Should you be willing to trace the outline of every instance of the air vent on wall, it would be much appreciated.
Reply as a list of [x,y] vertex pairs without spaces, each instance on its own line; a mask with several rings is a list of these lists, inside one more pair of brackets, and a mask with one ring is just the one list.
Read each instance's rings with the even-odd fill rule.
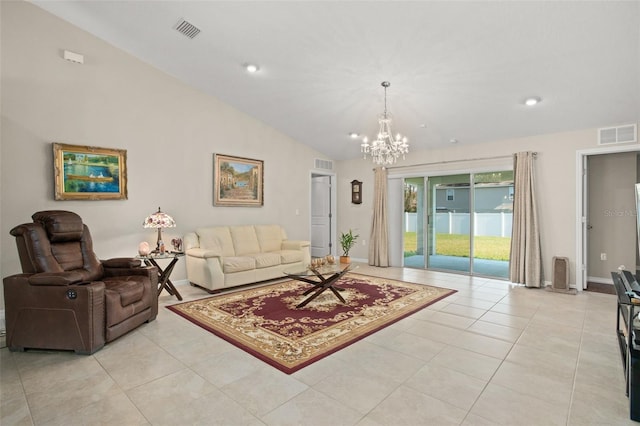
[[626,143],[633,143],[637,142],[637,124],[630,124],[614,127],[602,128],[598,129],[598,145],[604,145]]
[[333,163],[331,160],[315,159],[315,169],[329,170],[333,170]]
[[192,39],[199,34],[201,30],[192,24],[185,20],[181,19],[174,28],[179,32],[188,37]]

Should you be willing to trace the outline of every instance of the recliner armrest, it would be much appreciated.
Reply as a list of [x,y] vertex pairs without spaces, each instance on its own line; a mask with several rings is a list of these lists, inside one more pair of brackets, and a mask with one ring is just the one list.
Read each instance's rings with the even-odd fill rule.
[[39,273],[28,276],[28,281],[30,285],[53,286],[66,286],[79,283],[83,281],[83,276],[79,272],[71,271],[66,272],[46,273]]
[[147,275],[145,276],[153,277],[157,275],[157,268],[150,266],[143,266],[141,260],[133,258],[111,258],[113,259],[102,260],[101,262],[104,268],[104,276],[109,277],[133,275]]
[[104,277],[128,276],[133,275],[147,276],[152,280],[152,284],[157,284],[158,270],[155,266],[141,266],[140,267],[126,268],[104,268]]
[[113,259],[101,260],[102,263],[105,268],[136,268],[141,266],[141,260],[133,258],[111,258]]

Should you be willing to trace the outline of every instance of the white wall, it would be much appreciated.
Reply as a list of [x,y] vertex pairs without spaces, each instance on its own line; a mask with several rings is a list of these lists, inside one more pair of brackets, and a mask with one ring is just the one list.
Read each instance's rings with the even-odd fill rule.
[[[1,64],[0,201],[0,277],[20,271],[15,244],[8,233],[13,226],[28,221],[35,211],[47,209],[66,209],[78,212],[92,230],[97,254],[103,258],[134,255],[139,241],[155,242],[155,231],[142,228],[142,220],[159,206],[177,219],[178,227],[165,232],[165,241],[203,225],[253,223],[279,223],[285,226],[291,238],[309,238],[309,181],[314,157],[325,157],[258,121],[211,97],[202,94],[121,51],[26,2],[0,2],[1,28]],[[575,257],[575,150],[596,147],[596,129],[466,146],[462,144],[413,152],[399,166],[480,157],[511,155],[515,151],[538,150],[537,169],[545,272],[549,277],[552,256]],[[129,200],[113,201],[53,201],[53,162],[51,144],[55,142],[127,149]],[[367,259],[372,206],[373,177],[371,161],[359,159],[337,163],[338,233],[352,228],[362,236],[351,254],[356,259]],[[213,207],[212,202],[212,160],[213,152],[265,160],[265,205],[261,208]],[[363,181],[363,204],[350,203],[350,182],[355,179]],[[77,65],[63,60],[60,52],[65,49],[85,54],[85,65]],[[173,273],[176,280],[185,279],[184,263],[180,262]],[[473,168],[473,163],[462,163],[460,168]],[[412,141],[414,148],[423,141]]]
[[[536,151],[538,155],[535,161],[536,183],[538,194],[539,213],[542,233],[541,237],[544,273],[546,281],[551,279],[551,260],[553,256],[569,257],[571,264],[571,272],[570,283],[575,283],[575,263],[576,241],[575,231],[576,209],[576,151],[591,148],[597,148],[597,128],[585,130],[499,141],[474,145],[459,144],[452,146],[409,153],[406,160],[398,162],[395,168],[390,168],[390,173],[401,174],[403,166],[415,176],[422,170],[435,170],[445,167],[451,170],[472,170],[476,167],[485,167],[485,162],[466,161],[457,163],[456,160],[479,158],[509,156],[515,152],[524,151]],[[373,163],[369,160],[365,161],[360,158],[340,163],[338,169],[339,180],[338,191],[338,217],[339,231],[351,228],[358,229],[359,233],[366,236],[367,245],[369,239],[373,193]],[[363,203],[359,205],[350,204],[349,183],[353,178],[363,182]],[[368,258],[368,248],[361,243],[354,248],[351,254],[354,258]],[[416,166],[423,163],[451,162],[443,166]],[[413,141],[414,146],[419,145],[422,141]],[[397,234],[392,228],[391,235]]]
[[[200,93],[110,45],[26,2],[1,2],[1,91],[1,204],[0,227],[2,257],[0,275],[4,277],[20,271],[15,243],[9,232],[13,226],[30,221],[34,212],[51,208],[77,211],[91,229],[95,250],[101,258],[135,255],[140,240],[155,244],[156,231],[142,228],[142,220],[159,207],[176,219],[178,227],[165,231],[165,242],[201,226],[220,224],[277,223],[284,225],[291,239],[309,239],[310,172],[316,159],[325,157],[258,121],[213,98]],[[128,200],[96,201],[54,201],[52,142],[127,149]],[[260,208],[214,207],[212,181],[214,152],[264,160],[264,206]],[[85,65],[74,64],[60,58],[63,49],[85,54]],[[182,260],[176,267],[172,279],[187,279]]]

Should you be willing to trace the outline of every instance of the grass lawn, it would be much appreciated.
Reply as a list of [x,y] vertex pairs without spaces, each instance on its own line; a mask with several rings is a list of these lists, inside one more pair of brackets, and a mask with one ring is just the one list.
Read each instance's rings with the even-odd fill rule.
[[[510,244],[510,237],[476,236],[475,241],[474,254],[476,259],[503,260],[509,260]],[[436,234],[436,254],[440,255],[464,257],[469,257],[469,236],[457,234]],[[410,255],[415,253],[417,248],[417,233],[405,232],[405,255]]]

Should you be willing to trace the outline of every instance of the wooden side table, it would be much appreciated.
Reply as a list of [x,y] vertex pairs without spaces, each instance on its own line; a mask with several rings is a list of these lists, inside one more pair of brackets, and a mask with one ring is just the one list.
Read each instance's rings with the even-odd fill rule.
[[[184,252],[167,252],[162,254],[157,253],[144,256],[137,256],[137,258],[142,259],[147,266],[155,266],[158,270],[158,297],[164,288],[171,296],[176,296],[179,301],[184,300],[170,279],[170,276],[179,258],[184,256]],[[159,264],[155,261],[161,259],[172,259],[164,269],[158,265]]]

